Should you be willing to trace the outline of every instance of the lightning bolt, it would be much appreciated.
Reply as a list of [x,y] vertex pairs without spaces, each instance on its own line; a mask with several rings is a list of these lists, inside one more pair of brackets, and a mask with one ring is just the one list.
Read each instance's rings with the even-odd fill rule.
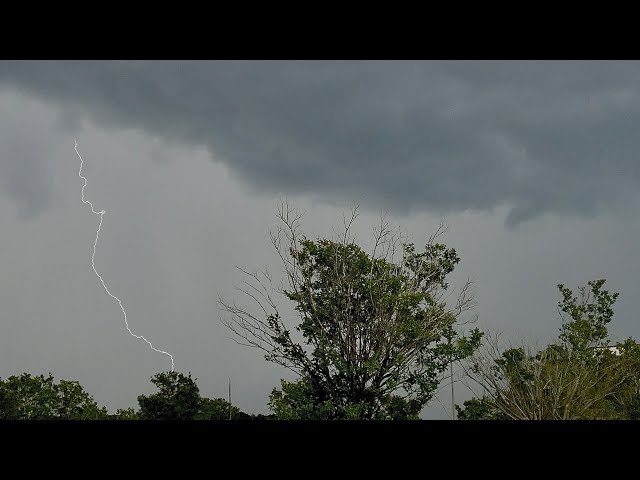
[[99,279],[108,295],[118,302],[122,312],[126,328],[130,335],[147,343],[153,351],[167,355],[171,360],[171,371],[174,371],[174,360],[172,355],[165,351],[155,348],[150,341],[143,336],[134,334],[130,328],[127,319],[127,315],[121,300],[110,292],[101,276],[96,269],[94,260],[95,258],[97,244],[103,220],[103,216],[106,210],[96,211],[92,203],[84,198],[84,190],[87,185],[87,181],[86,177],[82,176],[83,160],[78,150],[77,140],[74,138],[75,146],[75,151],[80,160],[80,168],[78,172],[78,176],[85,181],[82,190],[82,202],[89,205],[93,214],[98,215],[100,218],[93,247],[93,251],[91,259],[92,268]]

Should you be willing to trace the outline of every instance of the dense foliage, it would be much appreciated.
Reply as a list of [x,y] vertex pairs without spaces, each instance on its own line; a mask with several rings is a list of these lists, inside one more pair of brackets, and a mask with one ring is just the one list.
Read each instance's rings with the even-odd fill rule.
[[262,415],[256,416],[250,415],[240,411],[238,407],[231,405],[228,401],[221,398],[212,399],[200,396],[199,389],[194,379],[181,373],[173,371],[156,374],[152,379],[152,383],[158,387],[158,393],[149,396],[141,395],[137,398],[141,410],[135,415],[144,420],[246,420],[267,418]]
[[242,291],[261,305],[264,318],[232,303],[221,301],[223,307],[230,315],[226,324],[242,341],[265,351],[267,360],[277,363],[295,372],[300,378],[294,382],[283,381],[271,394],[270,405],[277,417],[296,419],[415,419],[434,395],[448,366],[471,355],[479,346],[482,334],[477,328],[465,336],[456,329],[458,315],[471,305],[467,287],[463,289],[455,307],[449,307],[443,299],[448,286],[446,279],[460,260],[455,250],[431,239],[421,252],[413,244],[393,238],[384,226],[379,228],[372,254],[349,239],[348,230],[337,240],[322,239],[311,240],[298,233],[294,211],[285,207],[280,213],[285,241],[280,243],[281,235],[271,236],[284,264],[289,286],[279,291],[293,306],[299,316],[294,335],[269,294],[269,289],[257,275],[250,275],[249,290]]
[[107,417],[106,407],[100,408],[89,394],[85,392],[79,382],[62,380],[56,383],[51,373],[47,377],[43,375],[33,376],[27,373],[10,377],[5,380],[0,379],[0,419],[13,420],[74,420],[103,419]]
[[558,304],[563,320],[558,341],[538,351],[523,346],[502,351],[493,343],[482,355],[475,355],[470,374],[485,390],[487,396],[465,403],[465,409],[457,408],[461,419],[496,418],[519,419],[637,419],[640,402],[640,347],[632,338],[612,346],[607,327],[613,316],[613,305],[618,297],[617,293],[611,294],[603,288],[606,280],[595,280],[580,288],[578,296],[563,285],[558,285],[562,297]]

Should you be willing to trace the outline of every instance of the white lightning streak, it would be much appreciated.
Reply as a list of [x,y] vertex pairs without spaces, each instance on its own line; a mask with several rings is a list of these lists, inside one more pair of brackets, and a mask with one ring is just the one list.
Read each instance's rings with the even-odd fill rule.
[[151,349],[157,352],[168,356],[171,360],[171,371],[174,371],[174,360],[172,355],[165,351],[155,348],[150,341],[143,336],[134,334],[129,327],[125,310],[120,299],[111,293],[107,287],[102,277],[96,269],[94,262],[97,244],[98,241],[103,219],[103,215],[106,213],[105,210],[97,211],[94,208],[92,203],[84,198],[84,190],[87,185],[87,179],[81,174],[83,166],[83,160],[77,148],[77,140],[74,139],[75,145],[75,151],[80,160],[80,168],[77,175],[84,180],[84,184],[82,188],[82,202],[88,204],[91,208],[92,213],[100,216],[100,219],[96,234],[91,261],[93,269],[103,286],[107,294],[118,302],[122,312],[127,331],[134,337],[147,343]]

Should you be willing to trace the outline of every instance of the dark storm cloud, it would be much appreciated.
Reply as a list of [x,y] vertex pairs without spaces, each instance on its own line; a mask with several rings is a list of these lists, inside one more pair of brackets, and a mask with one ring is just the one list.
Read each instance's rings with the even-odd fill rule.
[[484,210],[507,204],[511,209],[505,222],[512,226],[546,212],[589,216],[619,201],[623,192],[636,190],[640,173],[640,163],[635,159],[640,146],[640,64],[636,62],[552,62],[1,62],[0,82],[63,103],[70,113],[87,111],[99,124],[143,129],[151,135],[207,146],[212,153],[258,190],[315,193],[323,196],[356,199],[372,207],[385,207],[397,213],[426,209],[437,211]]

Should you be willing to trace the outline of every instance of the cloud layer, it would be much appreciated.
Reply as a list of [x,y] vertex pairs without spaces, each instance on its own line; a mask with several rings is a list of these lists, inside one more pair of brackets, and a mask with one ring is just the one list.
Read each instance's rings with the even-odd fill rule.
[[[640,170],[636,157],[640,141],[637,131],[640,118],[640,62],[363,62],[242,62],[154,62],[69,62],[0,62],[0,85],[10,85],[63,105],[70,120],[77,113],[87,113],[101,126],[131,127],[170,140],[202,145],[256,190],[294,193],[305,192],[326,198],[355,199],[367,206],[387,209],[400,214],[412,211],[446,212],[489,210],[502,205],[511,208],[505,221],[511,226],[548,212],[584,216],[635,200]],[[24,199],[25,205],[40,205],[42,199]],[[21,178],[21,172],[8,172],[15,178]]]

